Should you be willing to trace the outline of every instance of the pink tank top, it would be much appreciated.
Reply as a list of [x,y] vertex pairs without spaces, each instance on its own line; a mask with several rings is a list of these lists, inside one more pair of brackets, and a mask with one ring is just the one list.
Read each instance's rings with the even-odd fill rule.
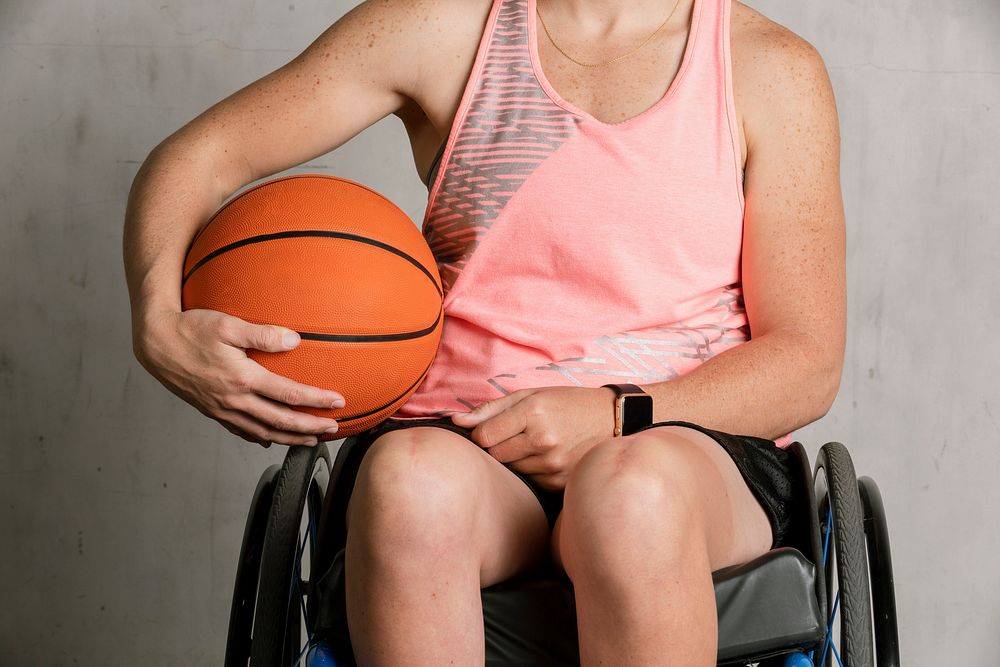
[[[680,70],[664,95],[652,107],[620,123],[606,124],[561,97],[548,82],[538,60],[535,0],[494,0],[464,94],[432,177],[422,231],[437,261],[445,292],[443,331],[437,355],[418,388],[390,418],[401,419],[447,415],[523,388],[559,385],[594,387],[611,382],[650,384],[680,377],[713,356],[751,338],[739,280],[744,204],[739,140],[733,98],[729,40],[731,0],[696,0]],[[790,433],[775,441],[782,448],[791,443]]]

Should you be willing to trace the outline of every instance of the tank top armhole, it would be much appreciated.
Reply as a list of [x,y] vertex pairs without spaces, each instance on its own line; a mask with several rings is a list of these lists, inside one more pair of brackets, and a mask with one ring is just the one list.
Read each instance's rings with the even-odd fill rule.
[[489,51],[499,12],[505,0],[493,0],[479,43],[473,64],[451,126],[440,150],[440,158],[437,163],[437,170],[433,175],[433,180],[428,181],[429,192],[422,223],[424,226],[432,210],[437,193],[440,188],[441,177],[446,170],[457,138],[465,122],[475,91],[479,88],[480,78],[487,52]]
[[428,170],[425,181],[428,192],[432,187],[436,178],[437,172],[440,165],[440,160],[443,154],[447,142],[447,138],[441,142]]

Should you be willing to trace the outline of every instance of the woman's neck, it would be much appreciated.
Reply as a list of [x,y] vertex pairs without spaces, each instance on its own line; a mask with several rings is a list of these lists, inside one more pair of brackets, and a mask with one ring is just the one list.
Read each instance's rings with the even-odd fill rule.
[[[629,35],[653,29],[665,19],[677,0],[630,0],[626,3],[619,0],[536,0],[536,4],[549,27],[559,26],[571,30],[578,38],[603,39],[618,35]],[[681,4],[674,13],[673,20],[685,14],[683,5],[690,5],[694,0],[678,0]]]

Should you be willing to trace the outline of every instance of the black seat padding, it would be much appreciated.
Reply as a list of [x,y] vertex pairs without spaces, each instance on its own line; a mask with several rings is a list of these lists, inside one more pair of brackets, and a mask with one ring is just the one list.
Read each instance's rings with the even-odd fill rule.
[[[720,662],[737,658],[764,657],[788,652],[797,646],[810,647],[822,638],[824,625],[815,593],[815,572],[813,564],[793,547],[779,547],[747,563],[713,572],[719,623],[718,658]],[[549,572],[546,576],[518,578],[499,583],[482,590],[487,651],[486,664],[490,666],[511,665],[579,665],[574,597],[571,582],[563,576]],[[318,637],[329,642],[341,659],[349,655],[342,549],[336,556],[333,564],[317,584],[324,603],[316,623]]]
[[811,646],[823,638],[825,626],[815,593],[815,567],[800,551],[789,547],[778,547],[748,563],[723,569],[713,573],[719,622],[719,660],[743,657],[766,657],[779,648],[784,653],[797,646]]

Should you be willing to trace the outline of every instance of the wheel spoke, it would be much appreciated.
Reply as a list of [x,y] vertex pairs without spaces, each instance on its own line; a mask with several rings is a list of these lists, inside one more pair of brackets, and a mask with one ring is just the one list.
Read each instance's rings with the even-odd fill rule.
[[298,657],[292,667],[299,667],[303,658],[307,653],[309,649],[309,642],[303,648],[300,653]]
[[834,621],[836,617],[839,603],[839,590],[837,591],[832,613],[830,617],[826,631],[824,645],[820,667],[824,667],[828,651],[832,646],[834,649],[835,654],[836,652],[835,644],[833,642],[833,637]]
[[310,629],[313,625],[310,621],[305,603],[305,592],[304,582],[301,575],[301,566],[302,556],[305,551],[305,546],[307,541],[311,541],[310,544],[314,544],[313,540],[314,530],[314,519],[311,512],[309,512],[309,523],[298,546],[295,564],[294,589],[293,593],[298,599],[302,614],[302,618],[305,619],[307,631],[307,637],[304,645],[295,663],[296,667],[300,662],[308,650],[312,639],[312,634]]
[[835,599],[832,613],[829,622],[829,627],[832,628],[837,615],[838,608],[839,604],[840,594],[839,588],[838,590]]
[[830,536],[832,532],[832,512],[828,511],[824,536],[824,542],[822,558],[822,565],[825,566],[828,552]]
[[840,655],[838,652],[835,644],[831,644],[831,647],[837,660],[838,666],[843,667],[843,663],[841,659]]

